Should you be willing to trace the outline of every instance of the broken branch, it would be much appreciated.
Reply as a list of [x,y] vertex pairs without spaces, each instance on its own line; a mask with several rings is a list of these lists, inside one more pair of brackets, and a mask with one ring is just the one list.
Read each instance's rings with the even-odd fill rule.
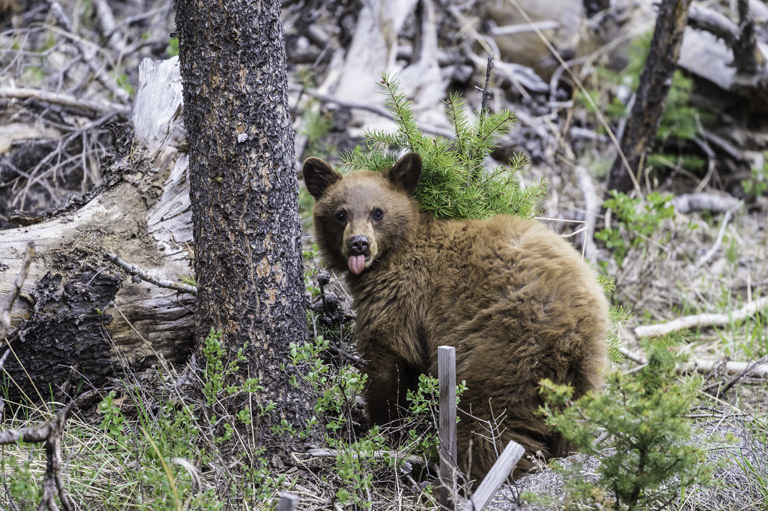
[[106,257],[115,264],[131,275],[135,276],[145,281],[160,287],[172,289],[184,293],[197,294],[197,287],[193,285],[157,279],[151,276],[145,271],[124,261],[115,255],[110,253],[105,253]]
[[62,462],[61,457],[61,438],[67,420],[76,402],[72,401],[56,414],[52,420],[41,426],[0,431],[0,445],[15,444],[19,442],[34,443],[45,443],[47,463],[43,481],[43,494],[37,510],[41,510],[47,508],[54,511],[59,509],[54,498],[58,494],[63,510],[70,511],[72,507],[63,485],[61,475]]
[[643,325],[635,327],[634,332],[637,337],[655,337],[662,336],[675,331],[697,327],[718,326],[722,326],[727,325],[734,321],[742,320],[750,316],[763,309],[768,308],[768,297],[764,297],[748,303],[743,307],[728,314],[714,314],[708,313],[683,317],[666,323],[654,325]]

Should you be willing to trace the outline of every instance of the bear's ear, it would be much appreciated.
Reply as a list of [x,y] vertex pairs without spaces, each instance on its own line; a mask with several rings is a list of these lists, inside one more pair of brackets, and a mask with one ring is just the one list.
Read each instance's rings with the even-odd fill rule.
[[422,160],[419,154],[412,152],[405,155],[398,160],[394,166],[384,171],[384,177],[410,195],[415,193],[422,171]]
[[316,200],[320,199],[327,189],[329,187],[338,181],[342,179],[342,175],[332,169],[330,165],[322,159],[314,157],[310,157],[304,161],[302,172],[306,186],[309,192]]

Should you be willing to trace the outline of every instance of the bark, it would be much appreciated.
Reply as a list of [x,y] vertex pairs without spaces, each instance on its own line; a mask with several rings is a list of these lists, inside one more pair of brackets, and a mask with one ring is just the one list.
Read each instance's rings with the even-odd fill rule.
[[585,12],[587,18],[591,18],[598,13],[604,11],[608,10],[610,7],[610,0],[584,0],[583,4]]
[[[284,39],[279,0],[252,1],[242,0],[221,3],[198,0],[176,0],[176,11],[184,92],[184,117],[189,135],[190,187],[195,245],[195,265],[198,293],[197,340],[201,341],[212,328],[222,331],[222,340],[230,361],[243,346],[247,363],[241,363],[238,378],[258,378],[263,389],[255,398],[252,408],[275,403],[275,412],[255,419],[257,445],[272,448],[281,444],[296,445],[297,437],[273,434],[270,428],[282,420],[301,428],[313,412],[308,393],[288,384],[295,371],[288,363],[289,342],[303,342],[307,336],[298,200],[298,182],[294,168],[293,130],[289,115]],[[233,415],[243,404],[235,400],[225,403]],[[198,350],[198,360],[206,360]]]
[[192,241],[185,156],[182,152],[185,133],[178,114],[181,104],[181,85],[177,58],[158,63],[145,60],[140,67],[140,82],[131,118],[134,129],[125,154],[117,155],[109,168],[104,169],[106,184],[47,220],[20,228],[0,231],[0,296],[7,296],[23,265],[23,257],[28,241],[34,241],[36,254],[19,296],[11,311],[11,331],[7,340],[14,353],[4,367],[13,383],[8,386],[13,399],[23,394],[34,400],[58,397],[58,387],[67,382],[73,385],[99,386],[110,376],[120,376],[123,366],[137,370],[156,362],[160,355],[173,363],[185,363],[192,347],[194,297],[125,278],[125,274],[107,260],[103,253],[111,252],[157,276],[175,279],[184,274],[190,275],[189,248]]
[[637,182],[630,173],[639,173],[647,155],[652,149],[655,135],[659,125],[678,59],[684,31],[687,24],[688,10],[692,0],[662,0],[659,6],[659,11],[647,61],[641,75],[633,106],[623,132],[620,147],[625,159],[620,155],[615,159],[610,171],[607,189],[629,192]]

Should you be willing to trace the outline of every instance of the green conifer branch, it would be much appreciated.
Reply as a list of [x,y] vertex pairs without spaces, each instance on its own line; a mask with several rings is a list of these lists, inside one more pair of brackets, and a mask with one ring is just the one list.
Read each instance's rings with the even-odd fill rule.
[[514,157],[507,166],[501,166],[485,171],[484,159],[496,146],[496,137],[508,131],[515,117],[508,110],[471,120],[464,106],[464,100],[459,94],[451,94],[446,101],[446,112],[456,139],[432,137],[423,133],[414,119],[410,103],[401,91],[398,80],[385,73],[379,83],[387,97],[386,107],[393,115],[398,128],[394,134],[379,130],[365,130],[366,145],[342,156],[350,167],[382,170],[392,165],[398,152],[415,151],[421,155],[423,162],[422,178],[415,195],[423,209],[440,218],[486,218],[500,213],[513,214],[528,218],[538,213],[538,203],[545,192],[544,182],[522,187],[518,178],[526,159]]

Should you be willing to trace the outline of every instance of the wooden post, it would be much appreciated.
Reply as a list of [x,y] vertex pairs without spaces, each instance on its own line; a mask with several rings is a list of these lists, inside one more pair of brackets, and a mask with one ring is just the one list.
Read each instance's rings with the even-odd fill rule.
[[455,348],[448,346],[439,346],[438,351],[439,403],[439,446],[441,487],[439,492],[440,502],[444,509],[454,510],[455,506],[451,496],[451,484],[455,479],[457,452],[456,427],[456,383],[455,360]]
[[496,462],[488,473],[472,496],[469,502],[462,509],[462,511],[481,511],[490,503],[515,466],[523,455],[525,450],[521,445],[513,441],[510,441]]
[[282,493],[277,509],[277,511],[295,511],[297,508],[299,500],[299,496],[289,493]]

